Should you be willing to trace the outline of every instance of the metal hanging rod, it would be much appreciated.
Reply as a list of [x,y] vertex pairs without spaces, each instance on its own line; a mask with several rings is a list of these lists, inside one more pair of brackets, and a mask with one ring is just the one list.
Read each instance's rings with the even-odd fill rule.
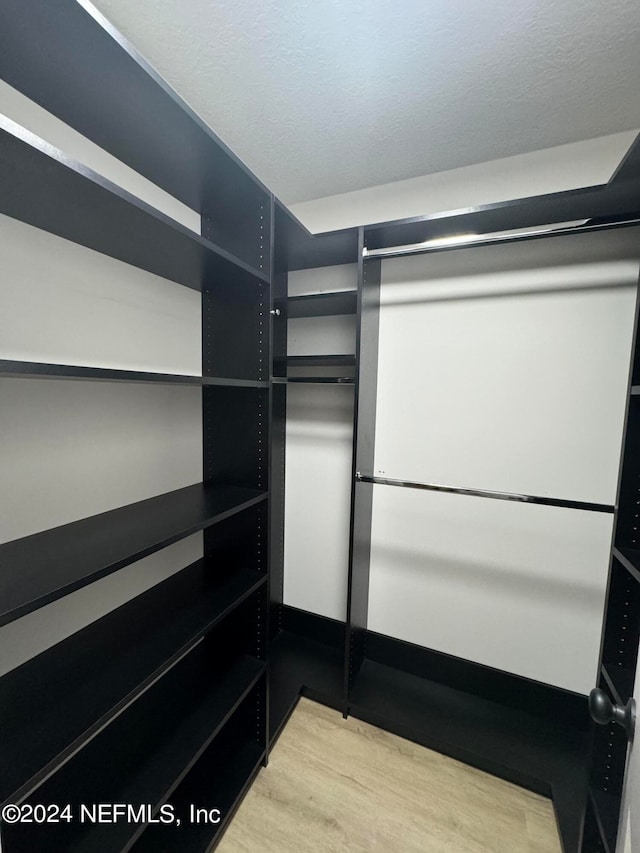
[[465,495],[500,500],[519,502],[606,513],[614,513],[614,505],[602,504],[512,493],[447,486],[436,484],[429,484],[365,475],[360,472],[356,472],[356,480],[360,482],[431,491]]
[[537,230],[526,230],[522,229],[512,232],[500,232],[484,234],[464,234],[435,238],[419,243],[374,249],[364,248],[362,253],[365,260],[375,258],[396,257],[406,255],[439,252],[456,249],[478,247],[486,245],[522,241],[547,237],[592,232],[640,224],[640,219],[635,218],[618,222],[589,225],[565,227],[544,226]]

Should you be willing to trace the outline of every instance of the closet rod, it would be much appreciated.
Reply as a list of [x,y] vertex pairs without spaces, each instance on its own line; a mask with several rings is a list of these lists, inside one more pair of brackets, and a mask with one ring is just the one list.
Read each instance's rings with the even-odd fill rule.
[[635,218],[617,222],[599,223],[597,224],[554,228],[553,225],[543,226],[536,230],[521,230],[511,233],[505,231],[485,234],[463,234],[435,238],[419,243],[372,249],[364,248],[362,253],[365,260],[377,258],[396,257],[413,254],[420,254],[466,248],[480,247],[485,245],[523,241],[545,237],[558,236],[598,231],[640,224],[640,219]]
[[447,486],[432,484],[419,483],[408,481],[370,476],[356,471],[356,480],[361,482],[432,491],[466,495],[501,500],[521,502],[589,511],[609,513],[614,513],[614,505],[602,504],[512,493]]

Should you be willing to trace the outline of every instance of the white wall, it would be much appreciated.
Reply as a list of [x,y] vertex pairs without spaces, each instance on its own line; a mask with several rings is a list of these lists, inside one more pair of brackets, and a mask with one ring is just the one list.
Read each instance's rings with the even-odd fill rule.
[[[0,380],[0,542],[10,540],[195,483],[202,480],[201,394],[199,388],[55,380],[8,378]],[[0,358],[198,375],[201,371],[201,294],[4,216],[0,218],[0,256],[3,262],[0,292]],[[0,629],[0,673],[6,672],[202,556],[202,534],[196,534]],[[0,88],[0,108],[34,131],[179,220],[198,230],[198,216],[170,197],[2,84]]]
[[3,266],[0,293],[0,358],[197,375],[201,374],[200,293],[5,216],[0,215],[0,244]]
[[[633,244],[638,235],[600,235],[545,239],[521,253],[517,245],[464,250],[458,254],[407,257],[383,262],[381,300],[375,474],[423,482],[613,504],[615,497],[638,269],[637,259],[584,263],[584,254],[614,242],[622,252],[640,252]],[[493,263],[492,271],[479,270],[480,254],[484,265]],[[567,266],[568,252],[577,262]]]
[[292,205],[292,212],[314,233],[447,211],[453,211],[485,204],[607,183],[639,131],[633,130],[437,173],[381,185]]
[[611,515],[375,485],[374,494],[368,629],[439,651],[578,692],[587,693],[595,683],[612,523]]
[[[345,620],[346,610],[353,425],[353,386],[309,385],[289,385],[287,391],[284,593],[285,604],[336,619]],[[355,353],[355,316],[290,319],[288,327],[288,347],[290,355]],[[289,295],[355,289],[357,272],[355,264],[289,273]],[[299,368],[297,373],[310,374],[309,368]],[[328,376],[330,369],[322,368],[319,372]]]
[[[524,244],[409,257],[384,262],[382,275],[375,474],[395,479],[612,504],[615,497],[640,254],[636,232],[631,231],[542,240]],[[585,694],[594,685],[607,574],[612,515],[378,486],[374,494],[369,622],[371,630]]]

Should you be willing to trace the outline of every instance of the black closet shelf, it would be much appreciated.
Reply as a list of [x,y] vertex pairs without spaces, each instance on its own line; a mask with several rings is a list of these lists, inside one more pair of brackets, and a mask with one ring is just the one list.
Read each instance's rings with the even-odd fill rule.
[[17,0],[5,0],[0,55],[0,77],[63,121],[193,209],[201,210],[210,198],[219,205],[221,211],[243,212],[255,196],[269,197],[269,192],[237,157],[187,104],[176,94],[121,33],[89,2],[32,0],[27,5]]
[[267,494],[253,489],[200,483],[0,545],[0,625],[6,624],[63,596],[191,534],[202,530],[266,499]]
[[354,385],[354,377],[287,377],[275,376],[272,381],[276,384],[288,384],[292,383],[307,384],[325,384]]
[[636,395],[640,395],[640,385],[633,385],[631,388],[631,395],[635,396]]
[[3,680],[3,701],[0,707],[0,801],[16,803],[24,799],[57,768],[166,672],[206,634],[265,583],[266,575],[247,569],[221,575],[211,563],[199,560],[7,674]]
[[137,198],[5,117],[0,115],[0,181],[2,191],[0,212],[46,231],[193,289],[204,290],[209,281],[221,281],[231,287],[269,283],[266,275]]
[[620,806],[620,800],[610,793],[595,789],[589,788],[589,795],[599,832],[605,848],[606,853],[615,853],[618,830],[618,817]]
[[[235,749],[219,748],[217,742],[207,750],[171,797],[171,802],[181,819],[180,827],[156,825],[148,827],[132,849],[134,853],[184,853],[204,853],[211,850],[225,830],[260,769],[266,752],[255,742],[247,741]],[[191,805],[198,808],[201,801],[204,808],[219,808],[222,820],[218,824],[190,822],[188,818]]]
[[640,583],[640,550],[624,547],[613,547],[613,555],[618,561],[636,581]]
[[275,300],[275,306],[284,311],[289,319],[357,314],[357,291],[353,290],[290,297],[286,299]]
[[207,386],[251,387],[266,388],[270,384],[266,381],[236,379],[221,377],[197,376],[178,374],[170,374],[95,367],[8,360],[0,360],[0,377],[41,378],[115,382],[168,385]]
[[[242,656],[218,672],[211,663],[211,652],[201,643],[166,676],[156,683],[143,699],[102,732],[43,785],[32,797],[39,802],[70,802],[76,806],[86,801],[86,781],[92,774],[100,776],[95,782],[96,802],[148,804],[156,811],[172,794],[266,672],[266,664],[250,656]],[[72,849],[77,853],[128,849],[144,831],[145,823],[105,823],[60,826],[61,838],[56,837],[58,827],[34,827],[33,833],[27,828],[28,849],[46,849]],[[21,826],[17,850],[26,848]]]
[[355,366],[355,354],[328,354],[326,355],[293,355],[285,357],[276,357],[273,362],[277,365],[287,367],[311,367],[334,366],[338,367],[345,366]]

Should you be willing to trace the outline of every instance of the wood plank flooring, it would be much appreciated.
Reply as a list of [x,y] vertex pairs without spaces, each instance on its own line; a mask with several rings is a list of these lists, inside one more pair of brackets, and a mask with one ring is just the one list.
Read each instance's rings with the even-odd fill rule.
[[343,720],[340,713],[302,698],[271,753],[269,767],[261,771],[217,849],[221,853],[401,853],[562,853],[550,800],[355,719]]

